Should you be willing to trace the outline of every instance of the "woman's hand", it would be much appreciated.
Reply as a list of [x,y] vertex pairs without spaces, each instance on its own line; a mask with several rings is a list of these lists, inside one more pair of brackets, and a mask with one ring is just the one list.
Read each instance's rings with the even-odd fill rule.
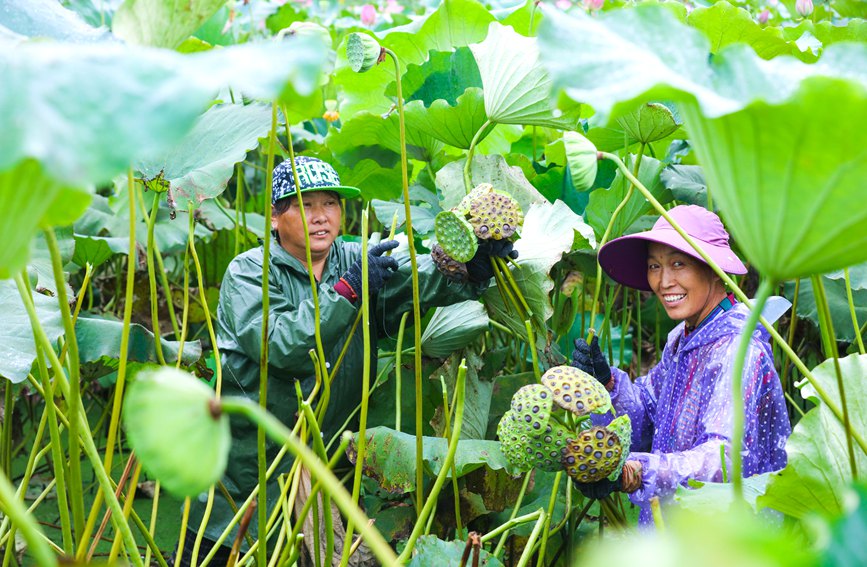
[[604,386],[608,387],[612,377],[610,366],[600,349],[598,337],[594,335],[589,345],[584,339],[579,338],[574,341],[575,348],[572,353],[572,366],[581,370],[593,376]]
[[642,466],[640,461],[633,460],[629,460],[623,465],[621,476],[621,491],[628,493],[633,493],[641,487],[642,481]]

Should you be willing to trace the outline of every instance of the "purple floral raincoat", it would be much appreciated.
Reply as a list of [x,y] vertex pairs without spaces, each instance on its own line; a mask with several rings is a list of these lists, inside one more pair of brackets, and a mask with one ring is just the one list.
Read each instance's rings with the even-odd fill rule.
[[[632,452],[629,458],[640,461],[643,468],[642,486],[629,497],[641,509],[640,525],[651,524],[650,499],[657,495],[663,503],[670,501],[677,487],[689,479],[722,482],[721,444],[726,446],[726,469],[731,472],[730,445],[732,431],[731,372],[740,336],[749,311],[743,304],[737,304],[731,310],[720,313],[685,337],[683,322],[670,333],[659,364],[633,383],[624,371],[612,367],[615,386],[612,392],[612,402],[618,413],[628,413],[632,421]],[[743,384],[745,411],[743,474],[748,476],[784,468],[787,460],[785,445],[791,430],[780,382],[775,370],[768,332],[760,324],[752,338],[745,360]]]

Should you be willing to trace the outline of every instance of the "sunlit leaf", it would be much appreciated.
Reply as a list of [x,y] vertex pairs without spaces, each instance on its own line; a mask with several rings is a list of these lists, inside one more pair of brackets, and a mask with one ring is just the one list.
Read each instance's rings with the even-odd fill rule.
[[194,32],[225,4],[224,0],[186,0],[180,9],[176,0],[125,0],[115,13],[112,25],[113,32],[129,43],[174,49]]
[[674,133],[680,125],[672,111],[665,105],[658,103],[646,103],[637,106],[633,111],[619,118],[617,123],[629,137],[645,144],[664,139]]
[[[31,324],[15,282],[10,279],[0,279],[0,375],[14,383],[25,381],[36,357],[36,348]],[[53,341],[63,334],[63,328],[60,309],[56,299],[34,292],[32,296],[40,323],[49,340]]]
[[[519,167],[509,166],[501,155],[489,155],[487,156],[475,156],[472,165],[472,179],[475,184],[486,182],[492,184],[495,189],[505,191],[518,201],[525,213],[532,203],[543,203],[548,202],[528,181]],[[463,178],[463,170],[466,160],[459,160],[448,164],[437,172],[436,179],[436,185],[442,193],[443,198],[442,209],[448,209],[456,206],[466,194]]]
[[516,33],[512,28],[492,22],[485,41],[470,46],[476,59],[482,80],[487,117],[497,123],[546,126],[562,129],[575,129],[578,119],[577,111],[566,115],[551,106],[549,98],[552,82],[547,72],[539,63],[539,47],[536,38],[528,38]]
[[[433,101],[441,99],[454,106],[457,98],[469,87],[481,88],[482,84],[477,64],[469,48],[459,47],[452,51],[445,52],[437,51],[431,52],[427,61],[420,65],[409,65],[402,79],[403,93],[406,101],[421,100],[425,106],[430,106]],[[396,84],[392,83],[386,93],[390,96],[396,96]]]
[[[397,157],[400,153],[400,140],[399,117],[397,113],[392,113],[385,119],[380,115],[364,111],[356,114],[342,124],[340,130],[331,129],[326,138],[326,144],[337,159],[350,166],[367,157],[374,157],[375,153],[365,154],[365,148],[373,147],[386,149]],[[441,150],[442,144],[419,127],[415,116],[409,109],[418,102],[406,106],[406,140],[408,156],[416,159],[429,161]]]
[[763,27],[756,22],[747,10],[733,6],[724,0],[707,7],[698,7],[689,14],[687,21],[689,25],[702,31],[710,41],[712,53],[719,52],[722,48],[733,43],[745,43],[751,46],[761,58],[768,59],[781,55],[799,55],[800,51],[795,46],[784,39],[780,28],[770,27]]
[[[487,120],[485,112],[483,95],[481,89],[475,88],[468,88],[463,94],[458,97],[454,106],[449,105],[447,101],[441,99],[433,101],[429,108],[425,108],[421,101],[413,101],[406,106],[407,121],[412,123],[414,127],[447,144],[462,149],[468,149],[474,136]],[[493,130],[493,126],[489,126],[478,139],[482,140]]]
[[49,38],[61,41],[80,43],[111,41],[115,40],[106,28],[94,28],[83,20],[77,13],[64,7],[55,0],[29,0],[25,2],[21,2],[14,0],[0,0],[0,25],[18,34],[29,37],[38,38]]
[[[451,541],[444,541],[433,535],[424,535],[417,540],[413,557],[409,567],[456,567],[463,565],[462,561],[463,555],[467,542],[459,540]],[[478,565],[485,567],[494,567],[503,566],[502,562],[485,550],[481,548]]]
[[[759,499],[759,503],[798,518],[814,513],[830,518],[837,517],[844,509],[845,488],[852,479],[845,432],[841,422],[819,399],[811,385],[805,382],[800,393],[818,405],[799,421],[786,444],[788,463],[785,469],[772,476],[765,496]],[[867,431],[867,393],[863,386],[867,373],[867,355],[851,355],[840,360],[840,364],[852,429],[861,432]],[[813,369],[813,375],[836,406],[842,407],[833,360],[828,360]],[[854,452],[858,471],[867,470],[867,456],[856,444]]]
[[75,235],[75,250],[72,261],[80,266],[84,267],[86,263],[90,263],[95,267],[99,266],[107,260],[116,254],[127,254],[129,249],[128,238],[91,236],[83,235]]

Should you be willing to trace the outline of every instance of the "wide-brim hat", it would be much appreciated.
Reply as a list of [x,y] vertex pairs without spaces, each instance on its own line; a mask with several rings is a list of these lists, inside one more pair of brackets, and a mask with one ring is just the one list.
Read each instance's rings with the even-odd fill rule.
[[[298,177],[298,185],[300,193],[316,191],[332,191],[345,198],[356,198],[362,193],[358,188],[341,184],[339,176],[334,168],[329,164],[317,158],[308,156],[296,156],[295,161],[295,167]],[[295,181],[293,177],[291,163],[287,160],[274,167],[272,185],[272,203],[296,195]]]
[[[655,242],[667,245],[701,261],[706,262],[699,254],[671,225],[664,217],[660,217],[651,230],[621,237],[607,243],[598,251],[598,260],[602,268],[612,279],[628,287],[647,291],[651,290],[647,278],[647,253],[649,243]],[[748,271],[743,263],[732,250],[729,244],[729,236],[718,216],[705,208],[694,205],[680,205],[667,212],[675,221],[724,272],[732,274],[744,274]]]

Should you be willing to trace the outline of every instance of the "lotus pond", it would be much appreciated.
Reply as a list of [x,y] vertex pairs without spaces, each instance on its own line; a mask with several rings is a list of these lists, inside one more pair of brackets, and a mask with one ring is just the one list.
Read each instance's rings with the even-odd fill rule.
[[[186,538],[191,498],[209,502],[220,493],[231,438],[228,415],[258,425],[260,479],[268,477],[265,437],[281,446],[290,472],[277,478],[285,504],[268,507],[263,491],[235,504],[242,527],[255,515],[262,534],[241,533],[232,563],[288,566],[300,561],[305,536],[292,513],[303,469],[324,499],[307,498],[307,510],[332,501],[373,564],[523,566],[621,564],[865,565],[867,528],[867,348],[867,4],[856,0],[631,1],[387,0],[378,3],[260,0],[0,0],[0,497],[1,566],[79,564],[171,565],[178,546],[192,547],[198,565],[211,564],[196,538]],[[639,377],[658,361],[672,323],[652,293],[626,289],[604,276],[595,258],[601,244],[648,228],[676,204],[695,204],[720,213],[750,273],[725,282],[770,333],[791,425],[786,469],[742,479],[739,456],[732,461],[731,483],[692,483],[678,488],[673,509],[649,532],[636,529],[637,511],[621,492],[598,501],[583,497],[562,462],[515,452],[519,421],[540,419],[549,444],[576,432],[614,448],[606,458],[613,467],[628,453],[629,422],[589,429],[556,389],[576,378],[555,368],[567,363],[574,340],[595,332],[611,364]],[[361,188],[362,199],[344,202],[342,239],[365,242],[394,236],[412,257],[432,252],[457,279],[489,229],[513,243],[519,257],[494,263],[494,278],[480,300],[422,312],[417,300],[395,335],[379,341],[376,363],[357,370],[366,392],[356,409],[358,430],[326,439],[318,435],[327,395],[304,400],[296,424],[283,424],[253,400],[219,396],[223,378],[214,327],[221,279],[231,260],[269,236],[272,165],[297,154],[331,162],[344,184]],[[346,565],[350,557],[328,537],[311,563]],[[320,346],[311,352],[321,384],[331,375]],[[607,410],[607,394],[588,390],[587,406]],[[732,395],[736,425],[743,422],[743,396]]]

